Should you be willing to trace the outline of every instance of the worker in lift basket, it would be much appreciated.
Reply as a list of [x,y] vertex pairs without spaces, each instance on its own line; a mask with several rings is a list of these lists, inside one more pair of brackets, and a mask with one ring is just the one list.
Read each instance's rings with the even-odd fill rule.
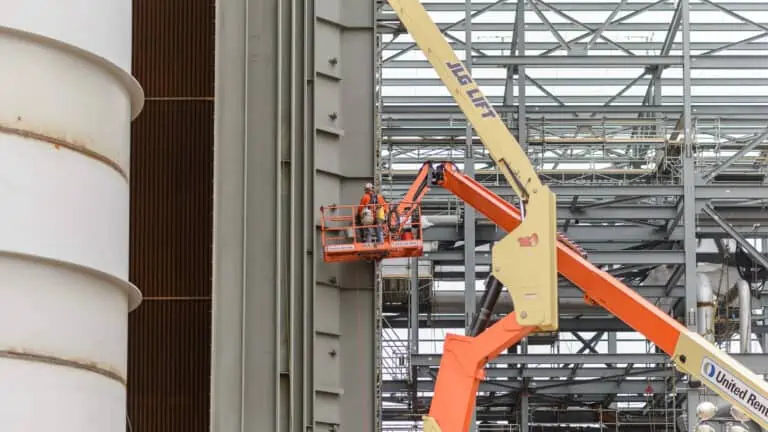
[[364,193],[360,201],[358,209],[358,223],[366,227],[361,229],[361,236],[365,242],[369,243],[373,241],[372,237],[375,230],[377,242],[383,243],[383,233],[382,226],[386,218],[387,204],[385,200],[381,194],[375,192],[372,183],[367,183],[364,187]]

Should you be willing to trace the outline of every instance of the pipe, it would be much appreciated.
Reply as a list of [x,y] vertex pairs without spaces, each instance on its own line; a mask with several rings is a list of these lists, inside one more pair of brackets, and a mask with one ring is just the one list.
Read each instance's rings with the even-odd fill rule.
[[697,293],[697,331],[706,339],[712,342],[714,341],[714,296],[712,287],[708,276],[703,273],[697,273],[698,278]]
[[457,226],[459,222],[458,216],[454,215],[430,215],[427,216],[429,223],[433,226]]
[[61,3],[47,0],[0,1],[0,45],[5,60],[0,70],[0,165],[0,274],[0,314],[4,325],[0,326],[0,398],[3,402],[0,431],[124,432],[126,427],[126,404],[128,312],[140,304],[141,292],[128,282],[129,256],[129,206],[130,122],[142,110],[143,91],[131,76],[131,2],[124,0],[69,0]]
[[740,279],[736,284],[738,292],[739,306],[739,327],[740,337],[741,353],[751,353],[751,288],[749,283],[742,279]]
[[[452,314],[460,314],[464,313],[464,291],[456,290],[438,290],[433,293],[432,298],[432,310],[435,313]],[[577,298],[559,298],[559,310],[564,313],[594,313],[603,314],[607,313],[602,308],[586,303],[583,299]],[[498,295],[493,313],[498,314],[505,314],[510,313],[513,309],[512,299],[507,290],[503,289]],[[484,292],[476,292],[476,304],[483,304]]]
[[485,286],[485,290],[482,295],[480,311],[475,316],[470,327],[469,336],[477,336],[487,327],[499,297],[504,287],[501,282],[491,275],[486,281]]

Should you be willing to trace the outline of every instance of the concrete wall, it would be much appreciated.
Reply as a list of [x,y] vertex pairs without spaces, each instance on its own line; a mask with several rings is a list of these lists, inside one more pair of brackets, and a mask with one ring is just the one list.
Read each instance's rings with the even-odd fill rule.
[[212,383],[212,432],[261,431],[343,431],[372,431],[374,427],[374,322],[373,267],[369,265],[327,265],[323,262],[316,225],[321,204],[357,202],[363,183],[373,180],[374,94],[374,3],[349,0],[325,0],[307,4],[285,0],[234,0],[217,4],[216,166],[215,197]]

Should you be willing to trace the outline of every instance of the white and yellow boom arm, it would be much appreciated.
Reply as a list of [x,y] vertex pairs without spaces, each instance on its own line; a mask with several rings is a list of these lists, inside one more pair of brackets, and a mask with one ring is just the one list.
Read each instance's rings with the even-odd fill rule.
[[387,0],[450,92],[502,173],[519,198],[525,215],[536,215],[531,218],[523,217],[523,222],[517,229],[494,246],[492,252],[492,275],[509,289],[521,325],[536,326],[545,331],[555,331],[558,326],[557,269],[555,245],[556,241],[556,199],[550,189],[540,181],[526,154],[489,102],[418,0]]

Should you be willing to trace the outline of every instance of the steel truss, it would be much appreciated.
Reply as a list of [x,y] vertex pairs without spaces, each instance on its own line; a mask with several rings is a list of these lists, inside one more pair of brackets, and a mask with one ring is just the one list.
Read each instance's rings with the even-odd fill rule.
[[[423,2],[450,42],[523,146],[540,174],[558,196],[559,228],[588,251],[592,262],[608,269],[693,328],[695,324],[684,311],[696,308],[696,262],[732,265],[737,245],[755,244],[765,254],[768,235],[768,120],[768,4],[761,2],[686,0],[580,2],[541,0],[468,0],[464,2]],[[580,293],[562,280],[560,291],[563,314],[559,335],[535,335],[490,366],[478,398],[477,420],[504,421],[523,432],[533,425],[542,430],[557,430],[556,422],[597,428],[596,413],[606,414],[624,430],[672,429],[672,419],[685,412],[691,418],[703,391],[686,388],[651,345],[641,352],[628,348],[628,327],[605,313],[579,303]],[[418,420],[427,407],[443,329],[461,332],[481,295],[476,286],[488,274],[488,247],[502,235],[484,219],[438,188],[427,194],[422,210],[435,224],[424,232],[432,247],[416,269],[415,262],[395,263],[404,269],[385,277],[383,298],[389,338],[382,389],[385,429],[399,427],[397,422]],[[379,8],[380,169],[382,192],[393,200],[404,193],[421,163],[427,160],[451,160],[500,196],[516,200],[419,50],[383,1]],[[768,317],[755,314],[751,332],[768,349]],[[750,367],[765,368],[766,358],[753,354],[742,359]],[[696,251],[696,244],[703,239],[713,239],[717,249]],[[566,345],[577,353],[552,355]],[[507,313],[512,306],[502,301],[498,314]],[[725,333],[718,340],[726,345],[731,333]],[[547,350],[548,355],[530,353],[537,349]],[[756,289],[756,301],[767,303]]]

